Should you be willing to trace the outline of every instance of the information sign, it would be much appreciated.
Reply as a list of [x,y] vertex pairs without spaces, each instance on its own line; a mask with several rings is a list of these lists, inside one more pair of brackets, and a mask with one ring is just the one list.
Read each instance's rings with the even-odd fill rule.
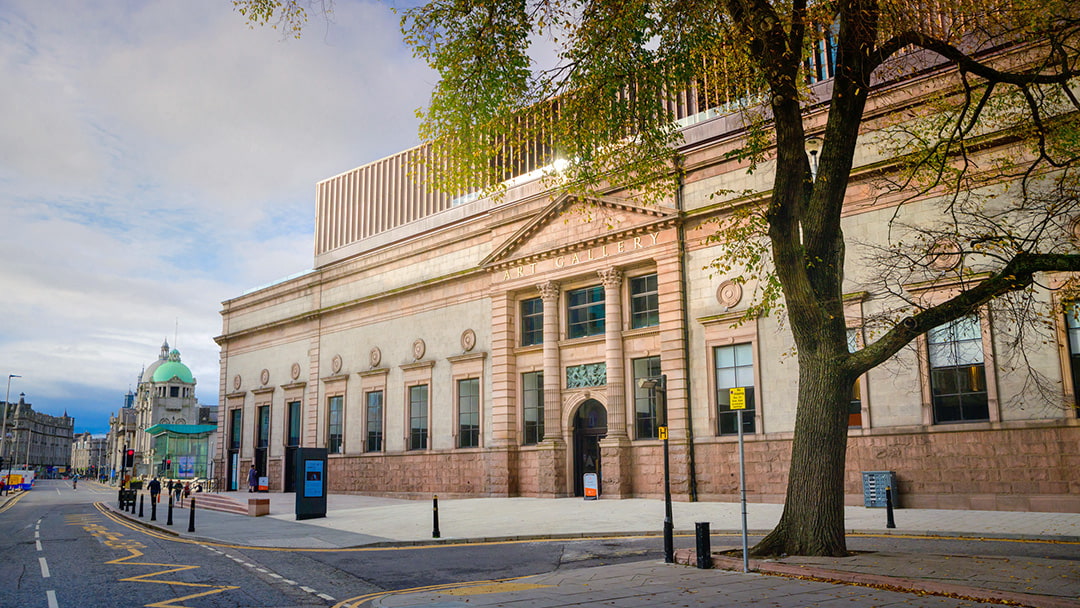
[[295,494],[295,510],[297,520],[326,517],[326,490],[327,452],[326,448],[298,448],[295,465],[295,475],[300,485]]
[[746,388],[744,387],[729,388],[729,406],[731,410],[742,410],[746,409]]
[[598,485],[598,477],[596,473],[585,473],[583,478],[584,496],[585,500],[596,500],[598,497],[599,486]]
[[661,440],[668,440],[668,427],[664,426],[660,426],[658,430],[659,434],[658,438]]

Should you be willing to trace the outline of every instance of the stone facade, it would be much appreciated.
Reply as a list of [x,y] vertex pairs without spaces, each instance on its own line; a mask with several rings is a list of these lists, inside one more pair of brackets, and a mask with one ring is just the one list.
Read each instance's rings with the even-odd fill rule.
[[[296,446],[329,449],[329,491],[401,496],[568,496],[582,493],[582,474],[597,472],[603,498],[663,496],[663,444],[658,402],[637,380],[664,375],[671,487],[676,500],[738,500],[738,446],[729,388],[742,388],[751,404],[744,427],[749,501],[781,502],[786,490],[797,380],[792,337],[779,318],[765,317],[738,323],[759,285],[709,267],[722,251],[709,239],[721,210],[715,192],[768,194],[772,164],[763,161],[752,174],[732,152],[743,132],[738,116],[719,116],[684,128],[686,173],[675,200],[646,207],[625,190],[586,200],[559,194],[536,179],[517,179],[502,195],[398,215],[411,198],[373,198],[369,192],[405,161],[390,158],[319,184],[316,270],[223,303],[219,427],[223,438],[216,465],[226,487],[243,488],[248,464],[255,462],[273,490],[290,489],[289,461]],[[1024,374],[1005,364],[1008,327],[987,312],[972,319],[972,347],[982,350],[987,415],[955,424],[937,424],[925,338],[862,377],[850,414],[846,501],[863,503],[862,471],[895,471],[900,505],[916,507],[1080,511],[1080,427],[1076,415],[1071,352],[1064,315],[1058,314],[1056,343],[1025,354],[1053,388],[1050,395],[1030,393]],[[865,143],[855,159],[843,227],[852,243],[878,241],[897,203],[874,188],[882,159]],[[871,338],[863,322],[894,304],[864,288],[876,278],[854,245],[848,261],[847,318],[854,345]],[[869,104],[867,128],[872,130],[904,96],[895,86]],[[908,217],[929,220],[940,213],[940,200],[925,197],[903,203]],[[935,86],[940,74],[930,72],[901,84],[916,92]],[[916,298],[941,297],[933,290],[911,287]],[[824,114],[810,112],[807,128],[819,127]],[[1045,284],[1059,285],[1069,277],[1048,277]]]

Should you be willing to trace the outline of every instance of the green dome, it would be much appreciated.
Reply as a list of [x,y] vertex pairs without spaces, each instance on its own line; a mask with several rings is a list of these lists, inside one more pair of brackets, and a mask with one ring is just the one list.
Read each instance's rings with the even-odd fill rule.
[[194,384],[193,376],[189,368],[178,360],[170,360],[164,362],[153,371],[152,382],[165,382],[169,381],[174,377],[178,378],[182,383]]

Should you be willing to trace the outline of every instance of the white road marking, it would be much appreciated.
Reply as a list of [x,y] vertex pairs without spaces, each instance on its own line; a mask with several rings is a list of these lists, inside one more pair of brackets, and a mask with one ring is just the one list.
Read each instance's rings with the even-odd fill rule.
[[41,557],[39,560],[43,578],[49,578],[50,574],[48,566],[45,558]]
[[36,539],[40,538],[40,534],[39,530],[35,530],[35,539]]
[[337,600],[333,597],[325,594],[318,593],[320,594],[316,594],[318,598],[319,597],[325,600],[330,601],[335,601]]
[[305,586],[300,586],[300,590],[301,589],[309,593],[316,593],[316,591],[312,588]]
[[42,552],[42,546],[40,540],[37,540],[35,541],[36,545],[36,550],[40,552],[41,550]]
[[54,590],[48,590],[46,591],[48,606],[50,608],[59,608],[59,604],[58,604]]

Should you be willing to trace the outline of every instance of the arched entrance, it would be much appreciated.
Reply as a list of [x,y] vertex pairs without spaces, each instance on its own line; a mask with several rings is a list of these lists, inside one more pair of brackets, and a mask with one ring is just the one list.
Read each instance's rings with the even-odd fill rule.
[[573,419],[574,496],[584,496],[583,476],[587,473],[596,473],[598,480],[602,480],[600,450],[599,441],[607,434],[606,410],[601,403],[593,399],[589,399],[580,405]]

